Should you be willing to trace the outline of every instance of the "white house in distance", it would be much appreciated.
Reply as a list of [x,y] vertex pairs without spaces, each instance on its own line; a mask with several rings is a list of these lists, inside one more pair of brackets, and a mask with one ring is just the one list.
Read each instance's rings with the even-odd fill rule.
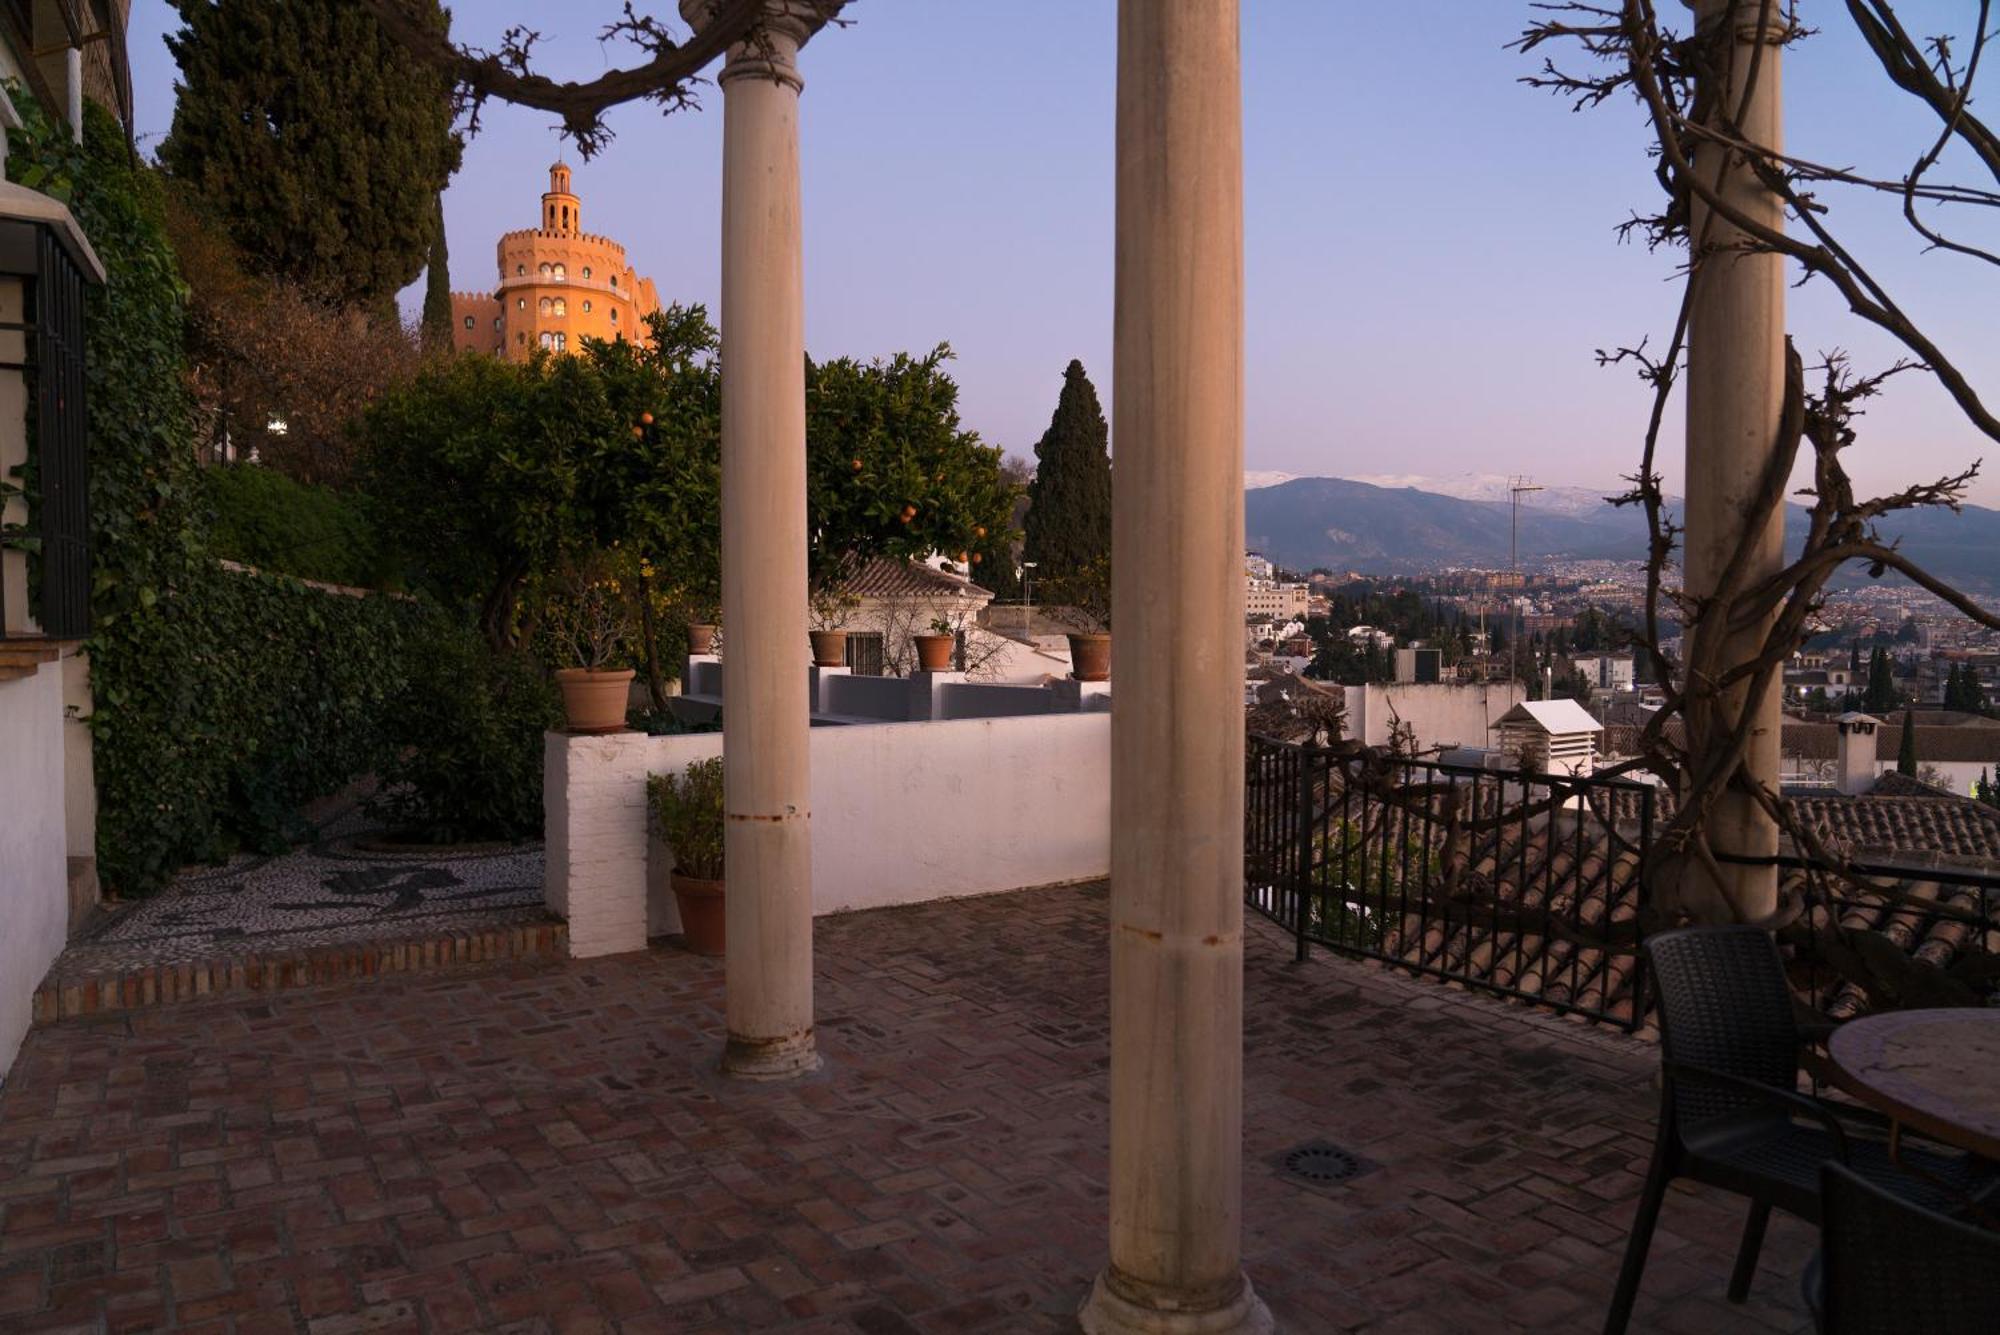
[[1067,676],[1071,665],[1062,637],[1034,638],[1005,634],[1005,618],[991,618],[992,625],[980,624],[980,615],[993,600],[994,593],[934,561],[927,563],[879,557],[861,562],[843,584],[858,603],[843,621],[848,633],[848,665],[856,675],[905,675],[915,668],[914,635],[932,633],[934,619],[944,621],[961,637],[954,667],[976,681],[1036,681]]
[[1521,758],[1525,767],[1538,773],[1586,777],[1593,773],[1598,733],[1603,733],[1603,725],[1572,699],[1521,702],[1506,712],[1494,726],[1500,737],[1501,750]]

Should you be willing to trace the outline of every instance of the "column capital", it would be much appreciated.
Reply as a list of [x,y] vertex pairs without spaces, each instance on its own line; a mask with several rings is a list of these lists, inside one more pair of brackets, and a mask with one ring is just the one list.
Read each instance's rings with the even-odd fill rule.
[[1788,11],[1782,0],[1725,0],[1682,0],[1683,4],[1694,12],[1698,29],[1725,21],[1734,9],[1736,41],[1757,42],[1762,24],[1762,40],[1768,45],[1782,45],[1797,34],[1798,28],[1788,17]]
[[[817,31],[837,15],[846,0],[763,0],[762,9],[749,39],[731,45],[717,82],[722,85],[739,78],[767,78],[801,91],[804,85],[796,64],[796,53]],[[710,22],[723,0],[679,0],[682,19],[698,30]]]

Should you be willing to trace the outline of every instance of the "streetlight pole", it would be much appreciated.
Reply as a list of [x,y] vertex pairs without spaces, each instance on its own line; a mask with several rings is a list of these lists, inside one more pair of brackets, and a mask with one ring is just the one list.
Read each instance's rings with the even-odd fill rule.
[[1031,626],[1031,589],[1032,571],[1038,566],[1038,562],[1024,561],[1019,571],[1022,581],[1023,594],[1022,609],[1022,632],[1024,639],[1032,641]]

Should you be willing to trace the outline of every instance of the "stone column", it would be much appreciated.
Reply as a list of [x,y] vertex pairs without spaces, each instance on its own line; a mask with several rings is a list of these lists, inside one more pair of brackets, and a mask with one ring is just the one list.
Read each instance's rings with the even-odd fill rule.
[[[725,1073],[753,1079],[782,1079],[815,1069],[808,759],[809,711],[802,647],[808,624],[803,302],[796,54],[816,25],[812,7],[794,0],[770,0],[759,39],[731,48],[719,79],[724,102],[721,310],[722,366],[722,592],[727,913]],[[682,0],[682,14],[694,25],[707,21],[712,0]]]
[[1243,749],[1242,215],[1237,0],[1121,0],[1118,19],[1113,562],[1117,673],[1112,707],[1110,1259],[1079,1315],[1088,1333],[1270,1331],[1271,1318],[1240,1270]]
[[[1695,255],[1686,378],[1686,588],[1692,595],[1711,593],[1731,573],[1750,518],[1747,512],[1775,453],[1785,385],[1785,275],[1782,257],[1742,250],[1743,233],[1696,200],[1690,221]],[[1784,22],[1780,0],[1737,0],[1734,31],[1727,45],[1727,77],[1715,93],[1728,108],[1742,108],[1741,131],[1750,141],[1782,149],[1781,46]],[[1740,212],[1773,229],[1784,229],[1784,207],[1738,155],[1705,146],[1697,151],[1694,169]],[[1710,832],[1716,850],[1764,857],[1777,853],[1777,827],[1747,794],[1724,793],[1712,812]],[[1780,771],[1781,689],[1777,678],[1754,704],[1755,724],[1747,755],[1748,772],[1776,791]],[[1776,910],[1776,869],[1724,865],[1724,892],[1741,918],[1761,918]],[[1734,572],[1746,584],[1783,567],[1783,518],[1781,509],[1751,538],[1743,568]],[[1691,747],[1726,744],[1727,722],[1707,709],[1692,709],[1687,720]],[[1755,655],[1768,630],[1768,621],[1726,637],[1724,662],[1744,661]],[[1700,28],[1726,21],[1732,0],[1691,0]],[[1747,685],[1730,695],[1730,715],[1748,697]],[[1697,627],[1703,637],[1725,634],[1718,621]]]

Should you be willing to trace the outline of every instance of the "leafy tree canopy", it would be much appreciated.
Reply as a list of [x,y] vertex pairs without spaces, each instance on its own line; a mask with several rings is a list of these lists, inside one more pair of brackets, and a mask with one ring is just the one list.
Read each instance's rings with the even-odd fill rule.
[[[460,162],[449,82],[382,32],[370,11],[351,0],[172,0],[184,26],[167,40],[181,72],[174,122],[159,154],[168,171],[205,196],[232,237],[260,270],[298,281],[317,297],[389,311],[395,294],[422,270],[435,232],[435,198]],[[430,0],[430,22],[444,32],[448,16]]]

